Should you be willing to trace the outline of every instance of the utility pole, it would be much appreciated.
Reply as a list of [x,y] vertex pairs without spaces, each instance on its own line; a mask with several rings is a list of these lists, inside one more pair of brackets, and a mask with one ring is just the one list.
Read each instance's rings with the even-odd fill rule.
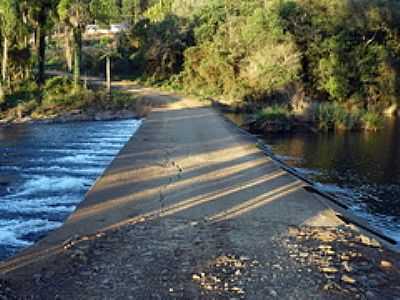
[[107,87],[107,91],[111,99],[111,59],[110,55],[107,55],[106,58],[106,75]]
[[2,78],[4,83],[6,82],[7,78],[7,73],[8,55],[8,40],[6,36],[4,34],[3,47],[3,54],[2,71]]

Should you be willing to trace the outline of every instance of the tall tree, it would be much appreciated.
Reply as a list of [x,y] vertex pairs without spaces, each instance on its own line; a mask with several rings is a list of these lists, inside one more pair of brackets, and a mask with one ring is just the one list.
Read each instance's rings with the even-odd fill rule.
[[82,48],[82,35],[86,27],[91,21],[96,20],[100,21],[104,23],[109,23],[112,18],[116,16],[117,9],[115,0],[60,0],[58,7],[58,12],[60,19],[65,25],[71,29],[72,33],[74,60],[73,73],[74,71],[74,84],[77,89],[80,82],[81,72]]
[[74,58],[74,83],[76,89],[80,83],[81,71],[82,45],[82,34],[86,26],[91,20],[91,14],[90,10],[91,6],[91,0],[61,0],[58,5],[58,13],[61,21],[65,23],[67,27],[70,27],[72,31],[73,42]]
[[39,86],[43,86],[45,79],[45,71],[46,49],[46,39],[48,31],[52,24],[50,16],[54,11],[57,6],[57,1],[51,0],[33,0],[30,4],[33,19],[35,20],[37,25],[36,30],[37,59],[37,65],[38,71],[37,82]]
[[2,68],[1,75],[3,83],[9,81],[8,74],[8,61],[10,44],[10,40],[14,37],[15,33],[15,29],[18,21],[17,10],[17,0],[0,0],[0,23],[2,38]]
[[129,22],[137,23],[139,19],[139,15],[142,13],[141,4],[141,0],[123,0],[122,3],[122,10],[124,19],[131,21]]

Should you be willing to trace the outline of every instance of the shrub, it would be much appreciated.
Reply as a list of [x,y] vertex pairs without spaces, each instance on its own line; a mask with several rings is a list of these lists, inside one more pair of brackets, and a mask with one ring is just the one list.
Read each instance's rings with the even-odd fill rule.
[[282,106],[278,105],[272,105],[274,106],[270,106],[258,111],[255,116],[256,120],[257,121],[261,122],[268,121],[274,122],[275,121],[282,122],[286,122],[290,119],[291,115],[287,107]]
[[[285,33],[277,20],[275,13],[272,9],[265,11],[259,8],[247,9],[246,5],[237,5],[233,7],[240,11],[230,12],[229,22],[224,20],[228,18],[225,5],[214,5],[214,11],[204,10],[206,14],[198,19],[195,30],[194,28],[197,46],[186,49],[183,79],[183,83],[187,91],[201,95],[223,96],[228,100],[260,100],[274,92],[287,86],[298,79],[297,75],[300,69],[300,55],[290,35]],[[256,2],[251,2],[247,6],[254,7]]]
[[29,101],[19,105],[18,108],[20,111],[23,116],[29,115],[36,110],[39,105],[39,103],[35,100],[31,100]]
[[[80,98],[75,96],[75,93],[81,91],[75,91],[73,85],[72,80],[67,77],[63,76],[57,76],[49,79],[45,82],[42,104],[43,108],[54,108],[58,106],[67,106],[74,105],[76,104],[72,103]],[[76,105],[79,105],[78,102]]]
[[272,106],[266,107],[256,112],[254,116],[254,120],[250,124],[250,129],[254,131],[271,132],[278,132],[289,131],[292,127],[292,116],[287,107],[279,105],[274,105]]
[[381,128],[383,124],[383,119],[381,115],[375,112],[371,111],[364,113],[361,119],[363,128],[367,130],[375,131]]
[[377,112],[364,110],[354,109],[351,110],[340,104],[334,103],[320,103],[316,108],[314,112],[314,121],[317,126],[320,130],[326,131],[334,129],[341,130],[351,130],[356,129],[363,128],[367,130],[376,130],[381,128],[383,120],[383,116]]
[[146,19],[142,20],[136,24],[132,32],[132,40],[139,46],[136,52],[131,56],[136,67],[142,70],[142,74],[145,79],[151,78],[155,82],[167,80],[173,75],[181,72],[184,61],[184,52],[188,47],[193,45],[193,33],[191,28],[187,24],[186,20],[172,15],[168,15],[162,21],[153,23]]
[[32,101],[38,101],[40,98],[40,91],[36,83],[32,81],[21,81],[18,85],[16,84],[17,88],[10,90],[5,90],[3,96],[3,100],[1,104],[1,109],[5,110],[16,107],[17,105]]

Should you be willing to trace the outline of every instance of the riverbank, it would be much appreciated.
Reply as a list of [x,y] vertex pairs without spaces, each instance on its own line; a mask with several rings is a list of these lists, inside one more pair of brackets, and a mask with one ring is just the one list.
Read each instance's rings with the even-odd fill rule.
[[255,141],[228,122],[206,104],[177,96],[145,90],[146,100],[157,104],[135,137],[130,141],[88,194],[85,200],[62,228],[51,234],[32,248],[0,266],[2,277],[2,292],[11,298],[33,297],[38,299],[123,298],[143,299],[232,298],[246,299],[287,298],[305,299],[316,298],[331,299],[378,298],[382,295],[392,298],[400,297],[397,283],[400,279],[398,255],[382,248],[376,241],[360,233],[357,228],[347,225],[328,207],[314,195],[304,190],[305,184],[283,171],[255,145]]
[[108,121],[130,119],[138,119],[146,117],[151,110],[151,106],[141,99],[134,99],[131,104],[126,107],[123,105],[112,108],[91,107],[87,108],[63,108],[39,114],[33,114],[18,116],[18,114],[14,112],[6,112],[3,114],[7,117],[0,118],[0,127],[28,124],[51,124],[75,122],[90,121]]
[[390,109],[385,112],[379,112],[375,110],[367,110],[356,107],[350,107],[336,103],[322,102],[313,101],[313,103],[301,101],[296,104],[296,97],[287,103],[275,104],[260,101],[256,104],[252,103],[227,103],[223,101],[212,99],[214,106],[226,113],[238,114],[242,115],[245,122],[244,126],[251,132],[255,134],[306,132],[323,133],[336,131],[345,132],[377,131],[383,129],[385,121],[398,115],[397,109],[397,105],[393,105]]
[[0,104],[0,126],[6,126],[20,124],[49,123],[62,123],[82,121],[104,121],[119,120],[145,117],[151,111],[151,106],[141,97],[126,91],[126,86],[134,88],[133,83],[121,82],[113,84],[111,92],[108,92],[104,87],[104,82],[100,79],[96,77],[85,77],[85,86],[75,88],[67,73],[56,71],[48,71],[49,78],[43,90],[39,90],[37,86],[23,86],[18,90],[6,96]]
[[28,124],[52,124],[73,122],[86,121],[108,121],[130,119],[136,118],[138,119],[144,117],[142,114],[135,111],[126,109],[121,110],[85,111],[76,109],[71,111],[64,113],[50,115],[39,118],[34,118],[30,116],[27,116],[20,119],[0,119],[0,126],[8,126]]

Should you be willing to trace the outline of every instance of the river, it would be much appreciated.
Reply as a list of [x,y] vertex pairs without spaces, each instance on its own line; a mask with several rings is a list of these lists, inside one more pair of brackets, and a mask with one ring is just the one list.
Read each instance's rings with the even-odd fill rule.
[[[372,226],[381,230],[400,243],[400,120],[396,119],[386,120],[384,128],[377,132],[343,132],[321,133],[301,132],[282,134],[267,134],[261,137],[264,142],[271,147],[272,151],[283,161],[314,182],[319,189],[334,195],[341,201],[350,206],[354,213],[368,221]],[[227,114],[229,118],[239,125],[243,125],[244,116]]]
[[66,219],[83,199],[85,194],[114,158],[141,125],[141,121],[135,120],[123,120],[108,122],[83,122],[58,124],[24,125],[0,128],[0,260],[4,259],[29,246],[52,230],[61,226]]

